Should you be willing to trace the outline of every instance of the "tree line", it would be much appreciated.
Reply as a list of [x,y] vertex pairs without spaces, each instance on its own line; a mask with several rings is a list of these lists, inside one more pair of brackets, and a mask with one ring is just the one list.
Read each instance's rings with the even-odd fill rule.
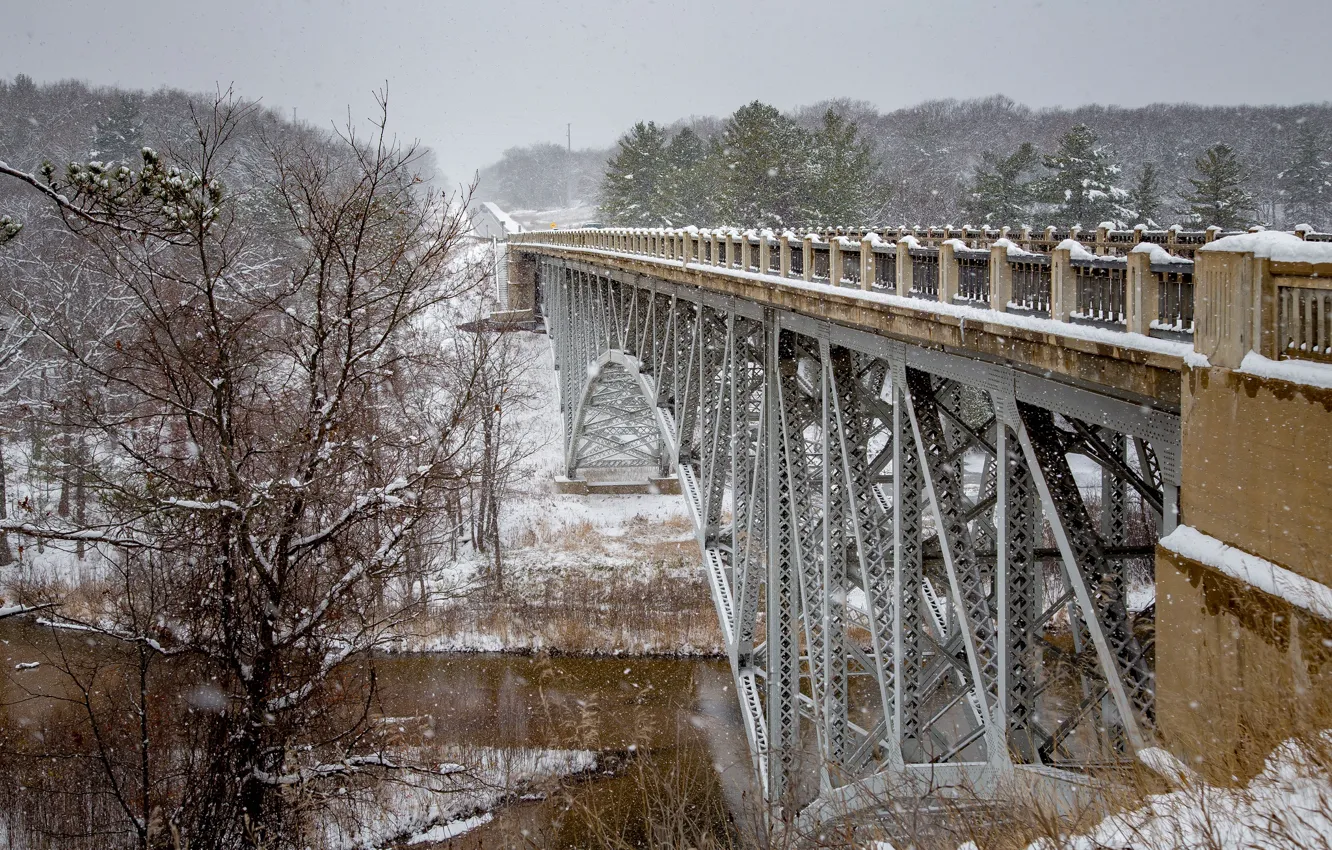
[[[624,226],[668,226],[692,223],[795,228],[892,225],[891,187],[884,168],[856,123],[827,108],[819,125],[809,131],[771,106],[756,102],[741,108],[706,142],[686,126],[671,134],[651,122],[637,124],[623,136],[608,160],[599,209],[605,223]],[[1000,226],[1046,225],[1094,227],[1105,221],[1120,227],[1177,223],[1234,230],[1262,223],[1254,196],[1247,187],[1252,171],[1225,142],[1212,145],[1196,154],[1183,191],[1171,196],[1157,163],[1145,162],[1128,171],[1088,124],[1076,124],[1060,136],[1054,149],[1043,155],[1030,140],[1007,152],[983,151],[962,187],[959,212],[966,224]],[[1332,169],[1324,136],[1313,125],[1301,124],[1281,177],[1284,217],[1302,223],[1324,222],[1332,202]]]
[[[1101,221],[1206,227],[1203,218],[1226,228],[1257,224],[1288,229],[1303,223],[1332,230],[1332,106],[1218,107],[1165,103],[1134,109],[1096,106],[1033,110],[1002,96],[968,101],[940,100],[884,113],[860,100],[831,100],[781,113],[750,104],[728,118],[698,117],[672,123],[635,125],[612,149],[582,152],[576,187],[585,203],[603,202],[602,223],[638,221],[747,226],[757,223],[737,216],[751,210],[698,200],[721,197],[746,183],[718,169],[745,166],[723,155],[728,147],[759,162],[766,146],[760,138],[723,139],[727,131],[758,126],[790,152],[789,159],[770,165],[792,185],[824,167],[817,154],[791,135],[816,136],[832,112],[868,152],[868,168],[856,175],[848,195],[867,188],[873,200],[837,224],[925,225],[1001,223],[1097,226]],[[807,213],[788,220],[791,226],[831,224],[816,214],[828,209],[841,218],[848,211],[815,203],[791,204],[791,198],[814,194],[800,187],[765,196],[766,211]],[[525,149],[514,149],[482,173],[481,192],[505,204],[495,189],[502,175],[509,198],[521,194],[523,183],[514,164]],[[588,175],[586,159],[599,152],[604,174]],[[685,158],[711,160],[686,175]],[[639,189],[629,185],[643,173],[654,186]],[[751,186],[764,191],[764,180],[754,179]],[[1083,177],[1094,185],[1072,185]]]

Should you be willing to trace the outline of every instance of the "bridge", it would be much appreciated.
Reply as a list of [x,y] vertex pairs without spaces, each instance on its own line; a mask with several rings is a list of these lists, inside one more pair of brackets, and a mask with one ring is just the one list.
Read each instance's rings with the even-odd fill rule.
[[[1247,717],[1235,696],[1253,664],[1271,662],[1270,689],[1318,676],[1310,639],[1332,613],[1326,545],[1332,521],[1332,238],[1319,234],[1117,231],[947,230],[795,234],[728,230],[593,230],[523,233],[509,238],[509,308],[544,316],[556,354],[569,479],[606,469],[679,476],[723,633],[757,776],[768,801],[808,823],[905,794],[997,795],[1017,784],[1063,800],[1094,783],[1088,771],[1206,734],[1231,734]],[[1255,627],[1254,609],[1288,614]]]

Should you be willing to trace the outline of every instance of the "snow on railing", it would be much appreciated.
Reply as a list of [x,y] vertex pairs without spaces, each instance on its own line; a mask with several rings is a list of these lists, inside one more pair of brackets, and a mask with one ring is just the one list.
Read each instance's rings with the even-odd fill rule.
[[[702,266],[955,304],[963,304],[1185,341],[1195,338],[1196,320],[1212,322],[1211,338],[1198,351],[1236,365],[1250,349],[1274,360],[1292,358],[1332,362],[1332,235],[1301,228],[1294,233],[1258,232],[1228,235],[1216,228],[1200,231],[1138,229],[1123,232],[1104,226],[1095,231],[961,228],[898,229],[884,234],[841,230],[803,233],[723,229],[617,229],[559,230],[515,234],[509,242],[608,250],[632,256],[643,256],[691,267]],[[1216,277],[1209,290],[1209,316],[1195,316],[1195,259],[1224,253],[1255,255],[1266,262],[1246,271],[1264,297],[1242,302],[1246,287]],[[1251,341],[1236,317],[1252,311],[1262,336]],[[1213,263],[1223,277],[1240,273]],[[1222,310],[1220,306],[1238,298],[1242,301]]]

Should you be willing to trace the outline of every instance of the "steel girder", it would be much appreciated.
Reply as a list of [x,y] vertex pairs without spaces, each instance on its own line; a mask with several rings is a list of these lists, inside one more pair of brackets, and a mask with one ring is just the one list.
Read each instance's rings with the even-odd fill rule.
[[758,776],[767,799],[791,812],[810,802],[855,799],[853,788],[918,787],[922,770],[978,779],[1026,771],[1047,780],[1151,744],[1154,718],[1151,654],[1134,636],[1125,565],[1155,542],[1129,539],[1134,509],[1167,529],[1177,516],[1178,416],[950,352],[938,351],[650,278],[547,257],[538,266],[559,377],[569,470],[613,461],[678,469],[722,631]]

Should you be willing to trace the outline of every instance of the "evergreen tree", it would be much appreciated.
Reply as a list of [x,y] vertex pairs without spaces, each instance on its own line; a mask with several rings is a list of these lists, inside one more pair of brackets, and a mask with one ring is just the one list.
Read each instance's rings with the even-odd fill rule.
[[756,101],[737,110],[727,122],[720,136],[714,140],[711,153],[719,180],[717,196],[720,217],[724,222],[749,227],[770,227],[774,229],[799,226],[803,217],[801,204],[808,172],[809,137],[793,121],[771,106]]
[[716,163],[709,158],[707,144],[691,129],[687,127],[680,130],[668,143],[665,150],[666,165],[662,179],[662,222],[669,226],[709,225],[716,222],[716,207],[714,196],[718,182],[713,172]]
[[809,148],[810,160],[804,170],[806,191],[801,218],[804,224],[811,226],[841,226],[854,227],[868,224],[875,199],[877,169],[870,144],[861,137],[856,123],[848,121],[830,109],[825,112],[822,126],[811,136]]
[[965,212],[969,218],[982,224],[1020,226],[1027,222],[1030,215],[1033,196],[1031,183],[1022,179],[1037,166],[1037,153],[1033,144],[1024,141],[1013,153],[1006,157],[988,151],[982,154],[982,159],[976,170],[966,201]]
[[1040,198],[1054,206],[1051,216],[1056,224],[1091,228],[1106,220],[1116,220],[1126,217],[1122,204],[1128,193],[1112,184],[1119,170],[1105,150],[1097,145],[1097,137],[1084,123],[1073,127],[1062,137],[1057,152],[1044,156],[1044,166],[1054,172],[1039,183]]
[[1189,179],[1194,191],[1184,198],[1188,208],[1182,212],[1191,216],[1199,225],[1206,227],[1215,225],[1227,230],[1243,230],[1253,223],[1253,199],[1243,186],[1248,175],[1230,147],[1224,144],[1216,144],[1194,160],[1199,177]]
[[1316,226],[1327,226],[1327,210],[1332,201],[1332,163],[1327,161],[1327,147],[1321,132],[1310,123],[1300,124],[1289,164],[1278,176],[1279,189],[1285,201],[1285,220],[1291,226],[1306,223]]
[[97,123],[94,135],[95,150],[93,156],[103,161],[126,163],[132,167],[138,163],[142,146],[142,121],[139,98],[129,94],[120,94],[113,102],[107,115]]
[[1162,204],[1160,181],[1156,165],[1152,163],[1145,163],[1142,168],[1138,178],[1126,201],[1126,206],[1131,213],[1130,218],[1136,224],[1145,224],[1151,227],[1159,226],[1157,220]]
[[608,163],[602,190],[600,214],[606,224],[637,227],[659,226],[664,223],[664,185],[668,164],[665,135],[654,122],[639,122],[619,140],[618,148]]

